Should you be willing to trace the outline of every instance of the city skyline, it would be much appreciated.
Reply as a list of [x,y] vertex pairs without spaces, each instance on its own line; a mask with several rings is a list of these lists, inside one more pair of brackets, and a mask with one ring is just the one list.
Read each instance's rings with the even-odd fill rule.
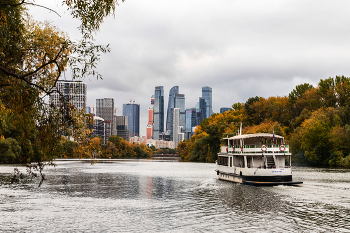
[[[190,2],[167,2],[156,0],[145,2],[135,0],[122,2],[116,9],[115,17],[106,18],[95,38],[97,44],[110,45],[111,52],[100,56],[101,60],[96,69],[102,75],[103,81],[89,76],[83,80],[89,87],[87,105],[93,106],[96,99],[107,97],[116,99],[117,114],[121,115],[121,107],[126,99],[135,99],[141,106],[141,125],[147,125],[147,111],[149,103],[149,95],[153,92],[154,86],[163,86],[166,91],[163,103],[168,103],[168,90],[175,85],[181,86],[181,93],[186,93],[186,107],[195,106],[201,93],[199,87],[210,86],[213,90],[213,112],[219,112],[221,107],[230,107],[237,102],[246,102],[249,97],[259,96],[264,97],[288,95],[298,84],[308,83],[316,86],[319,80],[338,75],[350,76],[348,32],[344,26],[350,24],[350,16],[346,11],[350,6],[350,2],[342,1],[335,4],[325,1],[284,1],[268,0],[263,3],[254,0],[244,1],[217,2],[213,8],[212,3],[194,0]],[[73,41],[79,39],[79,22],[66,12],[58,1],[50,1],[36,0],[36,4],[55,9],[60,15],[53,14],[46,9],[33,6],[28,7],[35,20],[51,21],[70,36]],[[69,80],[70,70],[61,75]],[[145,127],[141,127],[141,134],[145,135]],[[156,6],[163,7],[160,12]]]
[[[199,102],[191,107],[186,106],[186,101],[185,94],[175,94],[179,92],[179,86],[175,86],[169,89],[169,93],[169,97],[167,106],[164,105],[164,90],[163,86],[156,86],[155,91],[149,100],[152,103],[148,105],[147,111],[142,114],[147,115],[147,121],[145,125],[142,125],[141,120],[140,121],[142,115],[141,108],[140,104],[136,103],[137,102],[134,98],[133,104],[131,104],[132,99],[128,99],[129,103],[124,103],[122,108],[123,110],[121,114],[118,114],[116,110],[119,109],[118,106],[114,106],[116,116],[121,116],[125,115],[124,110],[124,106],[130,105],[138,105],[138,114],[140,119],[137,127],[139,130],[137,136],[147,136],[148,129],[150,124],[150,109],[152,109],[151,112],[154,113],[155,95],[158,90],[158,95],[163,95],[163,101],[164,115],[163,119],[164,127],[164,133],[170,134],[171,139],[173,139],[173,130],[172,126],[173,112],[172,114],[174,108],[178,108],[181,109],[180,114],[179,124],[183,127],[183,132],[187,131],[186,130],[186,110],[190,108],[196,109],[196,105],[198,107]],[[93,113],[98,114],[97,105],[100,101],[104,102],[107,100],[113,100],[114,104],[114,98],[105,98],[101,99],[96,99],[96,106],[87,106],[87,108],[94,108],[97,110]],[[203,96],[203,88],[212,91],[211,87],[205,86],[201,88],[202,92],[202,96],[198,97],[201,102],[201,106],[207,104]],[[170,109],[170,115],[169,119],[171,119],[170,125],[170,129],[166,130],[167,124],[166,119],[169,118],[165,114],[165,109]],[[197,112],[206,111],[207,107],[203,107],[202,106],[203,110],[199,109],[196,110]],[[130,129],[131,134],[129,135],[132,136],[134,130]],[[201,120],[196,119],[197,124],[199,124]],[[173,101],[169,101],[171,96],[173,96]],[[206,116],[202,116],[201,119],[207,118]],[[152,119],[154,124],[154,115],[153,115]],[[154,134],[152,129],[152,135],[154,139]],[[141,129],[145,128],[145,130]]]

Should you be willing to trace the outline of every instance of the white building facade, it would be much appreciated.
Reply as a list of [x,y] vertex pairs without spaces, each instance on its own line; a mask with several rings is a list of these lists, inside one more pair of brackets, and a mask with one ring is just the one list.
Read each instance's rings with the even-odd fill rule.
[[82,109],[86,107],[86,103],[87,87],[86,83],[85,83],[81,81],[74,81],[58,80],[56,84],[56,87],[54,87],[56,91],[50,94],[50,103],[52,103],[57,106],[64,103],[69,103],[73,105],[78,109]]

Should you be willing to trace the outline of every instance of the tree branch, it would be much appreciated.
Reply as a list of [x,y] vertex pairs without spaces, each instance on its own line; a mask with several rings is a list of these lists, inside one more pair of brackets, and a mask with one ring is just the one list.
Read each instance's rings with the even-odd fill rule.
[[25,4],[25,0],[21,0],[23,1],[17,4],[12,4],[8,3],[6,4],[7,3],[0,4],[0,6],[18,6],[24,4]]
[[59,13],[54,10],[50,8],[40,5],[34,3],[26,2],[24,1],[26,0],[22,0],[20,3],[14,4],[7,3],[6,5],[6,3],[0,4],[0,6],[10,6],[14,7],[19,6],[23,4],[31,5],[44,8],[55,13],[60,17],[61,17]]
[[[0,66],[0,70],[7,75],[22,80],[28,84],[28,85],[33,86],[44,92],[47,95],[51,94],[53,92],[53,88],[57,82],[57,81],[61,74],[61,69],[60,71],[59,65],[57,61],[58,58],[62,52],[64,48],[65,47],[62,47],[53,60],[48,61],[48,62],[43,64],[35,70],[20,76],[20,75],[13,73],[5,69],[4,67]],[[38,72],[45,67],[50,64],[51,64],[53,63],[57,66],[58,70],[58,74],[53,86],[51,86],[50,90],[47,90],[42,87],[41,86],[29,81],[26,77],[31,76]]]

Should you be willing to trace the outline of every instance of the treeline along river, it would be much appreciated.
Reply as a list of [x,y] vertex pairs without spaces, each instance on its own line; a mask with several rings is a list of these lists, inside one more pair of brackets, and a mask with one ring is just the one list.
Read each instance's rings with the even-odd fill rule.
[[14,166],[0,165],[0,232],[7,232],[350,232],[350,170],[301,167],[294,167],[293,174],[294,179],[305,181],[301,187],[286,186],[268,187],[254,187],[216,180],[215,164],[201,163],[185,163],[174,160],[169,161],[149,160],[107,160],[98,162],[92,165],[89,161],[56,161],[57,166],[46,168],[46,181],[38,188],[39,180],[27,178],[18,184],[10,184]]

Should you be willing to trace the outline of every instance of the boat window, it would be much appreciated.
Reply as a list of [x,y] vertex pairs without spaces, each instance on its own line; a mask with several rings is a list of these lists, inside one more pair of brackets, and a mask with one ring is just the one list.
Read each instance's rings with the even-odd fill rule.
[[221,165],[228,166],[228,157],[223,157],[219,156],[218,159],[218,165]]
[[232,157],[230,157],[230,167],[232,167]]

